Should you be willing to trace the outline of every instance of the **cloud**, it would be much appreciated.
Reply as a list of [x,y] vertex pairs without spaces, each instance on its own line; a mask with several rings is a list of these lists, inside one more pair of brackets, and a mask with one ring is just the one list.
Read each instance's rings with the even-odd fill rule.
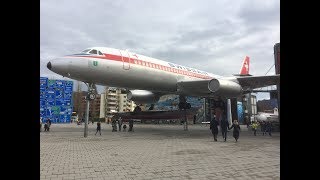
[[[233,1],[229,0],[221,1],[204,0],[200,1],[192,0],[165,0],[161,1],[155,0],[137,0],[133,1],[123,0],[112,1],[106,0],[87,1],[83,0],[55,1],[57,0],[41,0],[40,5],[40,75],[57,76],[46,68],[46,63],[52,58],[81,51],[87,47],[98,46],[103,46],[129,50],[141,54],[221,75],[229,75],[238,73],[243,59],[247,55],[251,57],[250,73],[254,75],[264,75],[270,67],[274,64],[273,49],[274,44],[280,42],[280,1],[253,1],[245,0]],[[272,69],[269,74],[275,73]]]

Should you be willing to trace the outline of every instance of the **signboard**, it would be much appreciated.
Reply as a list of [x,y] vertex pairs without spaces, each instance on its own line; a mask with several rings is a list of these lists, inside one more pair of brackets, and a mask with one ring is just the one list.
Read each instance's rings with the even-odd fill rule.
[[64,85],[65,90],[63,91],[68,92],[72,93],[73,89],[73,81],[66,81],[65,83],[65,87]]
[[40,106],[46,106],[46,103],[45,99],[40,99]]
[[43,90],[48,86],[48,78],[41,78],[40,76],[40,89]]
[[64,82],[66,81],[60,80],[55,80],[55,84],[57,88],[62,88],[63,90],[64,86],[65,83]]
[[58,106],[65,106],[66,104],[65,105],[65,100],[63,99],[56,99],[56,101],[55,105]]
[[72,106],[72,103],[70,98],[65,98],[64,101],[66,106]]
[[67,99],[72,99],[72,92],[64,92],[64,98]]
[[45,105],[48,106],[55,106],[55,100],[53,99],[46,99],[45,102],[46,102]]
[[48,88],[50,89],[54,89],[55,87],[55,81],[53,80],[48,80]]
[[72,112],[72,97],[73,85],[73,81],[57,80],[51,80],[45,77],[40,77],[40,116],[43,120],[43,122],[46,122],[49,117],[53,123],[69,123],[71,118]]
[[40,91],[40,99],[45,99],[46,97],[46,92],[44,91]]
[[46,106],[40,105],[40,116],[42,117],[46,115]]
[[49,117],[47,116],[52,116],[53,115],[52,111],[51,107],[52,108],[51,106],[47,106],[46,109],[46,116]]
[[55,93],[54,89],[47,89],[46,93],[46,97],[44,98],[49,99],[55,99]]

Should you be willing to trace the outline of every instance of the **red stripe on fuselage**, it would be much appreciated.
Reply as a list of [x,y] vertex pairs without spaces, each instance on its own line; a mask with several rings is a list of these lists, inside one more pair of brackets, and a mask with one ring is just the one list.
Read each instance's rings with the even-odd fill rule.
[[153,63],[152,62],[144,61],[139,59],[126,57],[112,54],[104,54],[104,56],[66,56],[69,57],[78,57],[91,58],[95,58],[109,60],[124,62],[128,63],[142,66],[160,70],[177,74],[180,74],[192,77],[196,77],[202,79],[212,79],[212,77],[200,74],[195,73],[190,71],[187,71],[171,67]]

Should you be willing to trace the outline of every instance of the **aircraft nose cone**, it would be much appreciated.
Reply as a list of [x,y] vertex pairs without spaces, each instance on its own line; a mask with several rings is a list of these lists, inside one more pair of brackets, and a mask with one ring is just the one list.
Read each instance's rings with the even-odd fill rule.
[[47,63],[47,67],[50,71],[52,67],[51,62],[49,62]]
[[47,64],[47,68],[51,71],[55,73],[59,74],[63,76],[67,76],[69,72],[69,64],[68,59],[64,58],[57,58],[59,59],[54,59],[49,61]]

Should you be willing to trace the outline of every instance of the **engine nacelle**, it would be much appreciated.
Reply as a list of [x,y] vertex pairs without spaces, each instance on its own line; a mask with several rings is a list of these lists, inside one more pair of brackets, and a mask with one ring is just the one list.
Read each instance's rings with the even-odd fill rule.
[[208,89],[212,92],[218,95],[226,97],[236,97],[242,94],[242,87],[237,83],[232,81],[226,80],[213,79],[209,81],[208,85]]
[[128,99],[133,101],[137,104],[154,103],[155,103],[159,100],[160,96],[155,95],[153,92],[145,90],[130,90],[128,94],[127,95]]

